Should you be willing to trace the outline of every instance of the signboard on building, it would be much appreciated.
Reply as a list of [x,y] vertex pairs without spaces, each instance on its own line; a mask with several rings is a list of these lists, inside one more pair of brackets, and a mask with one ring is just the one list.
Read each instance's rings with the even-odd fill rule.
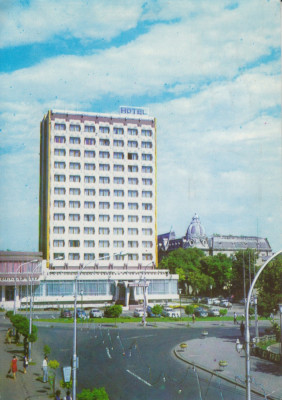
[[135,115],[148,115],[149,113],[149,112],[148,108],[135,107],[125,106],[120,106],[120,114]]
[[132,282],[127,285],[130,287],[147,287],[149,286],[149,282]]

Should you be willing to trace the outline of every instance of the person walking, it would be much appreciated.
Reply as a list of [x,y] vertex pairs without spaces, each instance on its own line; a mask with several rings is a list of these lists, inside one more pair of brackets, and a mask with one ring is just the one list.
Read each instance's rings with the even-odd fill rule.
[[28,373],[27,372],[28,363],[28,359],[27,354],[25,354],[23,360],[23,364],[24,374]]
[[11,344],[11,339],[12,333],[11,328],[9,328],[6,334],[6,342],[9,344]]
[[237,324],[237,315],[235,311],[233,316],[234,324]]
[[244,323],[242,320],[240,326],[241,336],[244,337],[245,327]]
[[61,400],[60,396],[61,392],[60,390],[56,390],[55,395],[55,400]]
[[194,312],[192,315],[192,319],[193,323],[195,323],[195,319],[196,319]]
[[43,381],[45,384],[48,380],[48,357],[46,356],[45,355],[42,366],[43,370]]
[[68,390],[65,397],[64,396],[64,400],[72,400],[72,397],[70,395],[70,391]]
[[13,375],[13,379],[16,380],[16,373],[18,369],[17,368],[17,359],[16,355],[14,355],[12,360],[11,363],[11,370]]

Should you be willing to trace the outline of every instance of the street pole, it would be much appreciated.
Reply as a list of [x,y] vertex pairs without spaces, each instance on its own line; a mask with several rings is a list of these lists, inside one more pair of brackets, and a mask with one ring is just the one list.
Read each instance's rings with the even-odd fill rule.
[[254,299],[255,313],[255,335],[258,340],[259,337],[258,321],[257,305],[258,299],[256,295],[255,295]]
[[[31,335],[32,331],[32,280],[31,278],[30,291],[30,306],[29,323],[29,335]],[[30,362],[31,360],[31,342],[29,339],[28,344],[28,356]]]
[[38,262],[38,261],[39,260],[36,259],[20,264],[17,269],[15,273],[15,277],[14,294],[14,307],[13,312],[15,316],[16,313],[16,297],[17,293],[16,284],[18,271],[25,265],[28,264]]
[[181,301],[181,297],[182,289],[178,289],[179,293],[180,305],[180,320],[182,316],[182,314]]
[[282,304],[279,304],[280,320],[280,362],[282,365]]

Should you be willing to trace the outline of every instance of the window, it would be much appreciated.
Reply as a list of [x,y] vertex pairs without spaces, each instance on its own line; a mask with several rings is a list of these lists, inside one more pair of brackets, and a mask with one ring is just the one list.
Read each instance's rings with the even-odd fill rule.
[[99,151],[99,157],[102,158],[109,158],[110,157],[110,153],[106,151]]
[[113,241],[113,246],[116,248],[123,248],[124,246],[124,241]]
[[69,247],[80,247],[80,241],[78,240],[69,240]]
[[65,143],[66,141],[66,140],[65,136],[55,136],[54,138],[54,142],[57,143]]
[[106,184],[110,183],[110,178],[108,177],[99,177],[99,183]]
[[153,233],[152,229],[148,228],[142,228],[142,234],[145,235],[152,235],[152,231]]
[[69,207],[72,208],[80,208],[80,201],[69,201]]
[[141,135],[147,137],[152,137],[152,132],[153,131],[149,130],[142,129],[141,131]]
[[152,147],[152,142],[146,142],[142,141],[141,143],[141,147],[143,148],[147,148],[151,149]]
[[66,191],[65,188],[63,188],[55,187],[54,190],[54,194],[60,195],[64,195]]
[[109,146],[110,144],[110,140],[108,139],[99,139],[99,144],[102,146]]
[[122,140],[114,140],[113,143],[114,146],[119,147],[123,147],[124,145],[124,141]]
[[128,128],[128,135],[135,136],[139,135],[138,134],[138,133],[137,129],[134,129]]
[[138,254],[128,254],[128,260],[133,261],[131,260],[136,260],[134,261],[138,260],[139,256],[138,258]]
[[108,215],[100,214],[99,217],[99,221],[102,222],[108,222],[110,220],[110,216]]
[[153,195],[152,191],[142,191],[142,197],[149,198],[151,198]]
[[128,147],[135,148],[139,147],[138,146],[138,142],[137,141],[133,141],[129,140],[128,143]]
[[138,154],[136,153],[128,153],[128,160],[138,160]]
[[143,178],[142,180],[142,184],[145,185],[152,185],[153,182],[152,179],[147,179]]
[[142,260],[148,260],[146,261],[151,260],[153,259],[153,258],[152,254],[151,254],[145,253],[147,254],[142,254]]
[[113,158],[116,159],[124,159],[124,153],[120,152],[114,152],[113,154]]
[[84,153],[84,157],[87,158],[94,158],[95,156],[95,151],[93,151],[85,150]]
[[72,169],[79,170],[80,168],[80,163],[78,163],[70,162],[69,165],[70,169]]
[[124,132],[123,128],[117,128],[115,127],[113,131],[115,135],[116,134],[120,134],[123,135],[124,133]]
[[53,253],[53,258],[56,259],[64,260],[65,258],[65,254],[63,253]]
[[54,177],[55,182],[65,182],[66,178],[65,175],[59,175],[55,174]]
[[138,241],[128,241],[128,247],[131,248],[137,248],[138,246]]
[[95,145],[96,142],[94,138],[84,138],[84,144],[87,145]]
[[53,242],[53,246],[56,247],[64,247],[65,243],[64,240],[54,240]]
[[84,234],[94,234],[95,232],[95,231],[94,227],[84,227]]
[[138,179],[136,178],[128,178],[128,184],[135,185],[139,184],[138,183]]
[[124,166],[123,165],[115,164],[114,165],[114,171],[120,171],[118,172],[124,171]]
[[65,228],[64,227],[60,227],[56,226],[53,228],[53,232],[56,234],[63,234],[65,232]]
[[95,194],[95,189],[84,189],[84,194],[87,196],[94,196]]
[[144,223],[148,223],[152,222],[152,216],[142,216],[142,222]]
[[66,130],[66,125],[63,123],[55,123],[54,127],[56,131],[57,130],[64,130],[62,131]]
[[152,248],[153,246],[153,242],[151,241],[142,241],[142,247],[145,248]]
[[114,196],[119,197],[123,197],[124,195],[124,191],[122,190],[114,190]]
[[124,216],[122,215],[114,215],[113,218],[114,222],[123,222],[124,220]]
[[79,234],[80,232],[80,228],[78,227],[69,227],[69,234]]
[[105,197],[110,196],[110,190],[106,189],[99,189],[99,196]]
[[137,235],[138,233],[138,229],[136,228],[128,228],[128,234],[131,235]]
[[60,208],[64,208],[65,206],[65,201],[61,200],[55,200],[54,203],[54,207]]
[[68,259],[71,260],[79,260],[80,258],[80,257],[79,253],[69,253]]
[[94,247],[95,245],[95,244],[94,240],[85,240],[84,243],[84,247]]
[[69,220],[72,221],[79,221],[80,219],[80,215],[78,214],[69,214]]
[[93,209],[95,208],[95,202],[89,201],[85,201],[84,204],[84,208]]
[[114,209],[124,209],[124,203],[120,202],[114,202]]
[[148,154],[142,153],[142,160],[145,161],[151,161],[153,160],[153,156],[150,154]]
[[70,124],[69,129],[70,131],[74,131],[79,132],[81,129],[80,125],[74,124]]
[[110,229],[107,227],[100,227],[99,230],[99,234],[102,235],[108,235],[110,233]]
[[110,207],[110,203],[108,202],[99,202],[99,209],[109,209]]
[[109,133],[110,131],[109,127],[101,126],[99,128],[99,132],[102,133]]
[[142,203],[142,210],[152,210],[153,207],[151,203]]
[[128,215],[128,222],[138,222],[138,216],[134,215]]
[[102,248],[108,247],[110,246],[110,242],[106,240],[99,240],[99,247]]
[[114,182],[112,183],[117,184],[124,184],[124,178],[122,177],[114,177]]
[[138,172],[138,166],[134,165],[128,165],[128,172]]
[[95,170],[95,164],[89,163],[85,163],[84,165],[84,169],[87,170]]
[[99,170],[102,171],[109,171],[110,169],[110,165],[108,164],[99,164]]
[[80,150],[69,150],[69,155],[72,157],[80,157],[81,153],[80,154]]
[[84,260],[90,260],[88,261],[92,260],[95,260],[95,254],[91,253],[84,253]]
[[91,133],[95,132],[95,127],[94,126],[86,125],[84,127],[84,131],[87,132],[93,132]]
[[153,168],[150,166],[142,166],[142,172],[145,173],[152,173],[153,172]]
[[84,221],[95,221],[95,215],[93,214],[84,214]]
[[128,197],[138,197],[138,191],[136,190],[128,190]]
[[80,138],[74,137],[70,137],[69,140],[70,144],[80,144],[81,143]]
[[79,188],[70,188],[69,190],[69,194],[72,195],[80,195],[81,192]]
[[57,221],[60,220],[65,220],[65,214],[60,213],[56,213],[53,215],[53,219]]
[[70,175],[69,179],[71,183],[72,182],[80,182],[81,179],[80,176],[76,175]]
[[54,155],[57,156],[65,156],[66,154],[66,153],[65,149],[54,149]]
[[122,228],[113,228],[113,234],[116,235],[121,235],[122,234],[123,236],[124,232],[124,229]]
[[137,210],[138,208],[138,203],[128,203],[128,208],[131,210]]
[[109,253],[99,253],[99,259],[103,259],[101,258],[105,259],[109,258]]
[[95,183],[95,177],[93,176],[85,176],[84,178],[84,182],[87,183]]

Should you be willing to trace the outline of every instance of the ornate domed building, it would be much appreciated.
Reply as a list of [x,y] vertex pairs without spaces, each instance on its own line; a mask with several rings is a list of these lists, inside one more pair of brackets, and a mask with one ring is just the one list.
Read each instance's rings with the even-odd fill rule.
[[183,239],[184,248],[191,247],[196,247],[201,249],[205,251],[205,250],[209,250],[208,239],[206,235],[205,230],[203,226],[200,221],[199,216],[195,213],[189,225],[184,238]]

